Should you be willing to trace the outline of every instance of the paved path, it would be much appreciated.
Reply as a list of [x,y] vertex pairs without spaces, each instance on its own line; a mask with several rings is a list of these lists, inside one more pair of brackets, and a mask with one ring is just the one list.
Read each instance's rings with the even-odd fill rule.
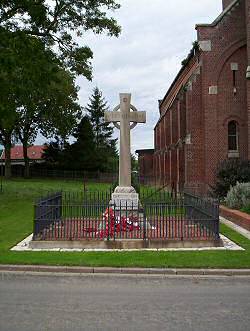
[[172,278],[161,276],[130,276],[98,275],[72,276],[63,274],[51,275],[36,275],[8,273],[0,273],[0,331],[35,331],[56,330],[61,331],[104,330],[155,330],[186,331],[197,330],[244,331],[249,330],[250,320],[250,302],[249,298],[250,288],[250,278],[243,278],[228,277],[201,279],[203,278]]
[[246,238],[250,240],[250,231],[249,231],[242,227],[230,221],[225,218],[220,216],[220,222],[226,225],[235,231],[246,237]]

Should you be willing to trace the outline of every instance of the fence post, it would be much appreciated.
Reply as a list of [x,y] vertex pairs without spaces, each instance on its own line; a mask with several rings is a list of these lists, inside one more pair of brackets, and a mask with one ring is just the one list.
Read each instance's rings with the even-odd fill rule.
[[145,203],[143,211],[143,240],[146,241],[147,237],[147,225],[146,212],[147,206]]
[[37,233],[37,227],[36,229],[37,225],[37,221],[36,223],[37,215],[37,204],[34,204],[33,219],[33,236],[32,240],[35,240]]
[[216,219],[215,228],[215,240],[219,240],[220,239],[219,226],[219,218]]
[[[110,210],[108,206],[108,230],[107,237],[107,241],[109,241],[110,237]],[[114,207],[114,214],[115,212],[115,205]]]

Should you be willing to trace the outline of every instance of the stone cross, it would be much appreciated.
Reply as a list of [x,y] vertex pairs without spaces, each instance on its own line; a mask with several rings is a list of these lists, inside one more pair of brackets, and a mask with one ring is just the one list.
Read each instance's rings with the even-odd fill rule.
[[[120,93],[120,105],[116,106],[113,112],[105,112],[105,122],[113,122],[116,128],[120,129],[120,146],[119,169],[119,187],[122,191],[123,187],[125,190],[131,188],[131,162],[130,135],[130,131],[139,123],[146,123],[146,112],[142,111],[138,111],[131,103],[131,94],[125,93]],[[134,112],[129,112],[131,108]],[[120,121],[120,125],[116,123]],[[131,125],[130,122],[134,122]]]

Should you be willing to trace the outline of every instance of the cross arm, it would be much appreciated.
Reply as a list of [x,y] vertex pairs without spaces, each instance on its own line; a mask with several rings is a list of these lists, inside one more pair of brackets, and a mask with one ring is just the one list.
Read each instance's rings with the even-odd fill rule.
[[119,112],[112,112],[108,111],[104,113],[104,116],[105,122],[120,122],[121,120],[121,113]]
[[146,112],[144,111],[133,111],[135,112],[130,112],[129,115],[129,119],[131,122],[140,123],[146,123]]

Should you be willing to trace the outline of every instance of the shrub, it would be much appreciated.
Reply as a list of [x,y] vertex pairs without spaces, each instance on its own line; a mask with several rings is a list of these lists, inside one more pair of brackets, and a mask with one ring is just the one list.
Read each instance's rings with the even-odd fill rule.
[[230,187],[235,186],[238,182],[243,183],[250,182],[250,161],[246,160],[230,159],[222,162],[218,167],[216,173],[216,180],[215,185],[216,186],[212,187],[214,195],[219,198],[225,197],[230,189]]
[[236,186],[232,187],[231,188],[228,193],[225,200],[227,206],[231,208],[239,209],[246,208],[250,205],[250,183],[237,183]]

